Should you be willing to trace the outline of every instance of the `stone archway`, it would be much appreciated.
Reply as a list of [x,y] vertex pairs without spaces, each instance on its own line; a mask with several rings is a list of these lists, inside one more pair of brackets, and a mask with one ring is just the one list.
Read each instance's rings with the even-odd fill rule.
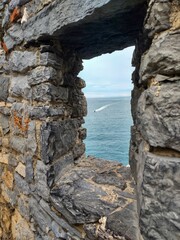
[[[134,239],[179,239],[178,187],[180,167],[179,96],[179,30],[179,13],[180,7],[178,1],[153,1],[147,2],[142,0],[130,1],[105,0],[101,1],[44,1],[24,0],[14,1],[0,2],[1,42],[1,48],[0,67],[1,71],[0,84],[0,112],[1,138],[0,173],[1,184],[0,189],[1,196],[0,201],[2,212],[7,212],[6,217],[0,215],[0,238],[5,239]],[[133,63],[136,69],[133,75],[134,89],[132,93],[132,112],[134,123],[132,130],[130,158],[131,169],[137,185],[137,199],[141,235],[139,229],[135,206],[130,204],[123,212],[118,201],[108,223],[102,214],[113,205],[94,203],[100,210],[103,205],[103,212],[96,217],[96,211],[92,213],[92,195],[102,194],[103,189],[96,191],[90,191],[87,185],[94,177],[88,169],[92,167],[88,162],[80,161],[84,153],[84,144],[85,130],[81,128],[83,117],[86,113],[86,100],[81,90],[84,86],[84,81],[76,76],[82,68],[81,58],[88,58],[136,44],[136,48],[133,58]],[[134,199],[129,194],[133,190],[129,173],[120,166],[110,166],[104,161],[104,165],[111,169],[115,177],[119,174],[123,181],[117,186],[119,191],[124,194],[124,199]],[[98,172],[95,176],[102,185],[107,177]],[[98,160],[91,159],[97,170]],[[120,217],[115,229],[112,222]],[[130,191],[124,192],[124,184],[129,187]],[[85,171],[89,178],[84,182]],[[105,194],[103,200],[107,203]],[[116,232],[116,227],[122,230]],[[81,186],[81,193],[77,192]],[[83,196],[86,202],[82,203]],[[129,222],[128,216],[133,220]],[[97,173],[93,168],[92,172]]]

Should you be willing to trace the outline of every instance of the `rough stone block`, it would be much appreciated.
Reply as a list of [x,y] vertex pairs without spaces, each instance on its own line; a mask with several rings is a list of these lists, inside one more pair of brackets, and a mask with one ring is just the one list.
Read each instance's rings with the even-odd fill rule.
[[72,149],[76,142],[76,140],[78,133],[78,121],[76,120],[64,120],[66,121],[53,122],[45,123],[42,125],[41,132],[41,142],[42,156],[42,160],[46,163],[48,163],[55,160],[60,158],[65,154]]
[[64,101],[67,102],[68,100],[68,89],[66,88],[61,87],[57,87],[49,83],[45,83],[38,85],[34,86],[32,91],[34,92],[32,94],[33,100],[41,102],[47,102],[45,101],[51,102],[49,101],[60,102]]
[[21,153],[25,153],[26,147],[26,142],[24,138],[16,136],[12,136],[10,140],[10,142],[12,149],[13,149],[17,152]]
[[26,149],[29,155],[30,154],[32,156],[34,156],[36,153],[37,149],[38,145],[37,147],[36,133],[35,126],[36,128],[35,123],[35,121],[30,121],[28,124],[28,128],[26,142],[27,146],[26,144]]
[[31,99],[31,97],[32,95],[30,86],[28,84],[27,77],[25,76],[19,76],[17,77],[12,77],[11,79],[10,92],[10,96],[13,97],[23,97],[25,99]]
[[28,75],[28,82],[30,86],[36,85],[41,83],[46,82],[56,83],[58,73],[57,72],[54,68],[50,67],[40,66],[31,71]]
[[45,66],[50,66],[58,69],[62,69],[63,71],[63,60],[62,58],[58,58],[56,54],[51,52],[43,52],[45,53],[41,53],[40,58],[40,65]]
[[9,85],[9,77],[8,77],[1,75],[0,76],[0,100],[3,101],[7,101],[8,95],[9,95],[8,91]]
[[173,34],[169,34],[171,33],[165,31],[165,32],[161,33],[158,37],[154,39],[150,48],[142,57],[142,59],[140,69],[140,82],[146,81],[151,79],[157,75],[157,74],[161,74],[167,76],[172,76],[179,75],[180,71],[180,55],[178,50],[180,49],[179,34],[178,32]]
[[142,199],[140,217],[140,224],[144,239],[146,240],[153,239],[180,239],[180,228],[179,224],[180,220],[180,195],[179,191],[180,179],[180,158],[167,157],[159,156],[149,153],[145,159],[145,163],[143,175],[142,192]]
[[74,158],[72,153],[71,152],[67,154],[60,158],[55,161],[55,162],[48,171],[47,175],[48,177],[47,182],[48,180],[48,184],[51,188],[52,186],[52,184],[58,180],[63,173],[67,171],[67,167],[72,167],[74,164]]
[[58,107],[47,106],[44,106],[40,107],[30,107],[29,110],[29,114],[32,120],[33,119],[44,119],[48,117],[54,117],[56,116],[60,117],[65,116],[66,112],[65,107],[60,107],[56,106]]
[[74,89],[72,90],[70,90],[69,95],[69,101],[72,106],[72,117],[83,117],[87,115],[87,103],[86,99],[84,95],[81,91],[82,90]]
[[179,106],[180,98],[179,92],[180,86],[180,81],[176,81],[174,82],[170,82],[162,83],[159,85],[151,87],[144,91],[139,99],[138,103],[137,112],[137,119],[138,127],[142,135],[146,141],[148,141],[151,146],[158,147],[171,148],[180,151],[180,133],[179,122],[180,110]]
[[148,15],[147,22],[145,22],[145,28],[148,32],[150,37],[152,37],[157,33],[164,31],[170,28],[170,21],[169,17],[170,11],[170,5],[171,5],[169,1],[161,1],[157,2],[153,2],[151,7],[148,11]]
[[8,30],[4,36],[3,39],[6,45],[8,50],[12,49],[15,46],[19,44],[23,41],[23,32],[20,24],[12,24],[14,25],[10,28]]
[[37,54],[36,52],[24,51],[13,51],[10,55],[9,62],[11,70],[17,72],[24,72],[28,70],[28,69],[32,67],[36,67],[37,63]]

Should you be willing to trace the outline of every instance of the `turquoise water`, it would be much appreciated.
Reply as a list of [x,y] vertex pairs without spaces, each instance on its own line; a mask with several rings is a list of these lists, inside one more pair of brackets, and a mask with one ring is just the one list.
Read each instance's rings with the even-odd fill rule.
[[115,160],[122,163],[127,166],[128,162],[129,146],[130,138],[130,128],[132,125],[132,120],[130,110],[130,97],[119,97],[117,98],[95,98],[87,99],[88,105],[88,114],[85,120],[84,128],[87,128],[87,139],[85,140],[86,146],[86,155],[92,155],[109,160]]

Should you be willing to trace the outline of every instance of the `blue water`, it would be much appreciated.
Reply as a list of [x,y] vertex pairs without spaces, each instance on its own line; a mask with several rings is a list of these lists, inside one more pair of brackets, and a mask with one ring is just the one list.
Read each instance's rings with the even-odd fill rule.
[[85,140],[86,146],[86,154],[91,155],[109,160],[115,160],[122,163],[127,166],[128,162],[129,148],[130,136],[130,128],[132,125],[132,120],[130,110],[130,97],[119,97],[117,98],[95,98],[87,99],[88,105],[88,114],[85,120],[84,128],[87,128],[87,139]]

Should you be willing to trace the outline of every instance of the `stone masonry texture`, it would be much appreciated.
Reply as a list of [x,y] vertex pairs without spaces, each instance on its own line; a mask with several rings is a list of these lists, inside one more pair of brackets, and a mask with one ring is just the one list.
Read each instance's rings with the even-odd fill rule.
[[[0,5],[0,193],[0,239],[5,240],[114,240],[180,240],[180,196],[179,192],[180,182],[180,79],[180,5],[179,0],[85,0],[74,1],[70,0],[1,0]],[[84,80],[77,76],[83,68],[82,59],[88,59],[102,54],[120,50],[135,45],[132,63],[135,68],[132,77],[134,87],[131,100],[133,121],[129,159],[131,168],[126,167],[121,164],[85,155],[85,145],[83,141],[86,137],[86,131],[83,127],[84,117],[87,113],[87,105],[83,90],[86,85]]]

